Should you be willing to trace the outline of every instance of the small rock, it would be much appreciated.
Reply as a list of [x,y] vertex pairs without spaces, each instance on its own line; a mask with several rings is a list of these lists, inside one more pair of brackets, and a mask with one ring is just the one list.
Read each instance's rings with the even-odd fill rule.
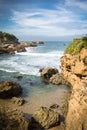
[[14,76],[14,78],[21,79],[24,77],[20,75],[17,76]]
[[15,105],[22,106],[25,102],[25,100],[21,98],[13,97],[11,101],[13,102],[11,103],[17,104]]
[[49,107],[52,109],[56,109],[60,106],[58,104],[54,104]]

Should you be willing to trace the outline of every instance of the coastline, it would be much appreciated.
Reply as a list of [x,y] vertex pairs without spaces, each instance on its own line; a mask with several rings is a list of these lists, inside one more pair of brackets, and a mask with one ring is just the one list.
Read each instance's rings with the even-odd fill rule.
[[[28,86],[25,87],[23,93],[25,93],[25,95],[21,95],[26,97],[25,98],[25,103],[23,106],[22,101],[24,101],[20,98],[18,96],[14,102],[15,103],[17,103],[12,105],[12,100],[2,100],[0,105],[4,107],[7,109],[11,108],[12,109],[16,109],[16,113],[20,113],[17,111],[21,110],[24,114],[25,112],[25,118],[27,118],[30,122],[30,130],[33,128],[35,130],[39,128],[42,129],[42,128],[47,129],[49,128],[51,130],[50,126],[51,127],[53,126],[52,130],[56,130],[57,128],[62,130],[66,129],[67,130],[82,130],[86,130],[87,126],[86,120],[87,120],[86,116],[87,110],[84,111],[87,105],[86,106],[87,96],[87,91],[86,87],[87,83],[87,45],[85,44],[87,39],[82,38],[80,39],[74,39],[73,41],[73,45],[72,43],[66,48],[64,56],[61,57],[61,73],[55,68],[44,68],[40,69],[41,78],[42,78],[48,81],[43,83],[40,77],[31,76],[23,80],[24,76],[20,75],[15,76],[17,77],[10,77],[12,78],[23,85],[22,83],[29,85],[31,91],[30,92],[36,92],[36,89],[37,93],[32,96],[28,95],[29,93],[29,89],[26,89]],[[8,88],[11,88],[12,90],[17,89],[21,90],[22,89],[20,85],[11,81],[8,81],[1,83],[0,81],[1,91],[2,96],[4,94],[3,90],[3,86],[8,87],[5,90],[7,95],[11,94],[11,91],[8,90]],[[50,84],[50,80],[51,81],[51,83],[58,85],[56,86],[60,88],[55,88],[50,91],[51,87],[55,86]],[[64,88],[65,84],[70,86],[71,87],[71,91],[68,90],[70,89],[66,89],[68,86],[64,89]],[[78,41],[80,45],[78,49],[77,50],[77,45]],[[37,91],[40,89],[42,88],[42,91]],[[23,120],[25,120],[23,117],[23,113],[22,116]],[[64,84],[64,85],[62,85],[58,86],[60,84]],[[74,119],[75,115],[77,117]],[[13,86],[16,85],[16,88]],[[11,104],[8,102],[11,101]],[[15,93],[13,92],[13,94],[17,94]],[[43,91],[43,90],[47,90],[45,91]],[[49,125],[47,123],[48,121]],[[8,110],[4,111],[5,112]],[[50,120],[53,119],[52,121]],[[49,124],[52,123],[54,124]]]

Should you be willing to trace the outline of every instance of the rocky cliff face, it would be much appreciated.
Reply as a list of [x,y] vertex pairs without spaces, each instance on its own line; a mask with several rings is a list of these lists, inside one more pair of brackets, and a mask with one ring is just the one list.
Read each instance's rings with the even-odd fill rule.
[[[66,118],[66,130],[87,130],[87,48],[85,47],[86,48],[82,48],[78,53],[73,55],[69,53],[66,53],[61,59],[61,65],[62,73],[65,79],[70,83],[72,87],[71,86],[72,90],[71,94],[68,104],[68,110]],[[81,42],[81,39],[80,40]],[[86,44],[87,46],[87,43]]]

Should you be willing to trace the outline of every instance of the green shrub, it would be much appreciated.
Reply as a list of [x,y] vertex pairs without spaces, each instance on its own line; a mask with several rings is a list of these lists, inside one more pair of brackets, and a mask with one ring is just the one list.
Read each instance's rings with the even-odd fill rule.
[[74,55],[80,52],[82,48],[87,48],[87,39],[86,41],[87,37],[84,37],[80,39],[74,39],[73,42],[72,41],[66,49],[65,48],[65,53],[68,53]]
[[11,34],[4,32],[0,31],[0,37],[2,42],[4,37],[5,37],[9,40],[11,41],[18,40],[13,34]]

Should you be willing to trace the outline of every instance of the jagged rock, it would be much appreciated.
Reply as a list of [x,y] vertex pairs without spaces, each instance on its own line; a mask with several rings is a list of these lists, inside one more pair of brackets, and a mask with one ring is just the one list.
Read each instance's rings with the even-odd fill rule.
[[20,44],[21,45],[19,45],[14,49],[18,51],[16,52],[26,52],[26,50],[24,46]]
[[33,115],[33,118],[40,126],[41,124],[42,128],[46,129],[56,125],[59,124],[60,120],[59,118],[59,114],[56,112],[55,112],[52,110],[45,107],[40,107],[39,109],[35,111]]
[[0,82],[0,98],[10,98],[11,97],[20,95],[22,93],[22,89],[20,85],[18,83],[11,81],[2,81],[4,82]]
[[15,104],[19,106],[22,106],[25,102],[25,100],[21,98],[17,97],[13,97],[11,100],[13,104]]
[[50,83],[58,85],[61,84],[68,84],[66,80],[63,78],[62,74],[56,74],[52,76],[49,81],[50,81]]
[[24,113],[16,109],[12,109],[8,107],[0,107],[0,130],[30,130],[28,129],[29,127],[29,121],[26,119],[24,114],[22,114]]
[[58,73],[58,70],[55,68],[47,68],[43,69],[39,69],[41,70],[39,71],[42,79],[44,80],[42,81],[47,81],[45,80],[49,81],[50,77],[54,76],[53,75]]
[[59,108],[59,105],[57,104],[53,104],[49,107],[52,109],[56,109]]
[[0,54],[9,54],[9,51],[7,49],[0,47]]

